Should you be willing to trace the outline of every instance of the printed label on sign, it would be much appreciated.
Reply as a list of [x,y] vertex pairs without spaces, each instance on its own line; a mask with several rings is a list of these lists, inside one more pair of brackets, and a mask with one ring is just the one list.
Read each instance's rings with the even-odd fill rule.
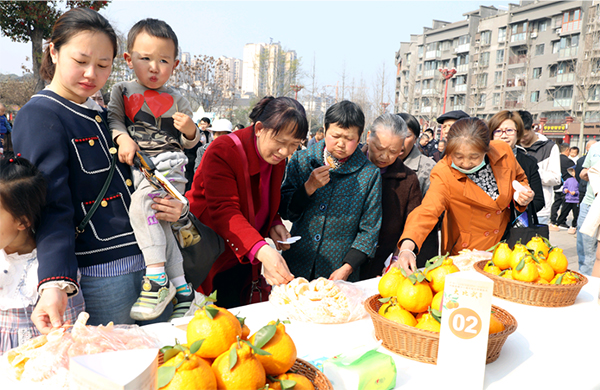
[[475,389],[482,389],[484,383],[485,365],[487,353],[488,334],[493,290],[493,281],[485,276],[474,271],[468,271],[447,275],[445,280],[440,337],[437,362],[439,373],[443,378],[446,388]]

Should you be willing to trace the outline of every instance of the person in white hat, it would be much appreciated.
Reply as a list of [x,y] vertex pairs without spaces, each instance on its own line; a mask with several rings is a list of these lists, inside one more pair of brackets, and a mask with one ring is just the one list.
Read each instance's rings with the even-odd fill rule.
[[[233,128],[232,124],[229,120],[225,119],[220,119],[213,121],[212,125],[209,129],[212,133],[212,138],[213,140],[217,138],[222,135],[225,135],[231,133]],[[203,154],[211,143],[205,143],[202,147],[198,148],[194,168],[194,172],[196,171],[200,164]]]

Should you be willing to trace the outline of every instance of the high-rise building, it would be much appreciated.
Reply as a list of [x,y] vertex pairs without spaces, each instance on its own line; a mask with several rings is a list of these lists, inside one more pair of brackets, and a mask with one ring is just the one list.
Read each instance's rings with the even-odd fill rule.
[[[425,27],[422,34],[410,36],[410,42],[402,42],[396,56],[397,71],[396,88],[396,110],[413,114],[424,124],[435,125],[435,118],[442,114],[446,96],[446,111],[461,109],[471,115],[486,120],[501,110],[528,110],[547,137],[574,143],[579,142],[580,129],[583,129],[584,140],[600,136],[600,1],[521,1],[518,5],[510,3],[507,11],[481,5],[478,10],[463,14],[466,19],[458,22],[433,21],[432,28]],[[445,80],[439,69],[455,68],[456,72],[449,82],[445,93]]]
[[223,56],[218,59],[224,66],[217,69],[216,77],[219,78],[221,77],[225,79],[223,84],[227,89],[231,93],[238,97],[239,97],[241,93],[242,79],[242,72],[243,64],[242,60],[235,58],[231,58]]
[[244,48],[243,59],[242,94],[262,97],[267,95],[280,96],[287,94],[291,91],[290,86],[295,83],[297,76],[297,59],[296,52],[292,50],[288,51],[283,50],[280,43],[268,43],[246,44]]

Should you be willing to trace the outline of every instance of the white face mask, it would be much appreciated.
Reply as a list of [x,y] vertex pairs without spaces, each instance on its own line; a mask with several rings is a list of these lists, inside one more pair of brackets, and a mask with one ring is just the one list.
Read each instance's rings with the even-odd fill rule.
[[453,161],[451,165],[454,169],[455,169],[464,174],[469,175],[467,174],[472,174],[478,171],[484,167],[486,165],[485,158],[483,158],[481,163],[478,165],[468,170],[463,169],[455,165]]

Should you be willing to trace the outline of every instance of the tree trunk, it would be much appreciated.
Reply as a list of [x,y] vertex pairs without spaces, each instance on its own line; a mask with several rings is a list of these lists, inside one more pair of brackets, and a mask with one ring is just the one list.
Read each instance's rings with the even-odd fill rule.
[[41,29],[34,28],[31,32],[32,56],[32,61],[33,71],[35,83],[34,93],[36,93],[44,88],[45,86],[44,80],[41,79],[40,74],[40,68],[43,55],[43,49],[42,51],[43,41],[43,33]]

